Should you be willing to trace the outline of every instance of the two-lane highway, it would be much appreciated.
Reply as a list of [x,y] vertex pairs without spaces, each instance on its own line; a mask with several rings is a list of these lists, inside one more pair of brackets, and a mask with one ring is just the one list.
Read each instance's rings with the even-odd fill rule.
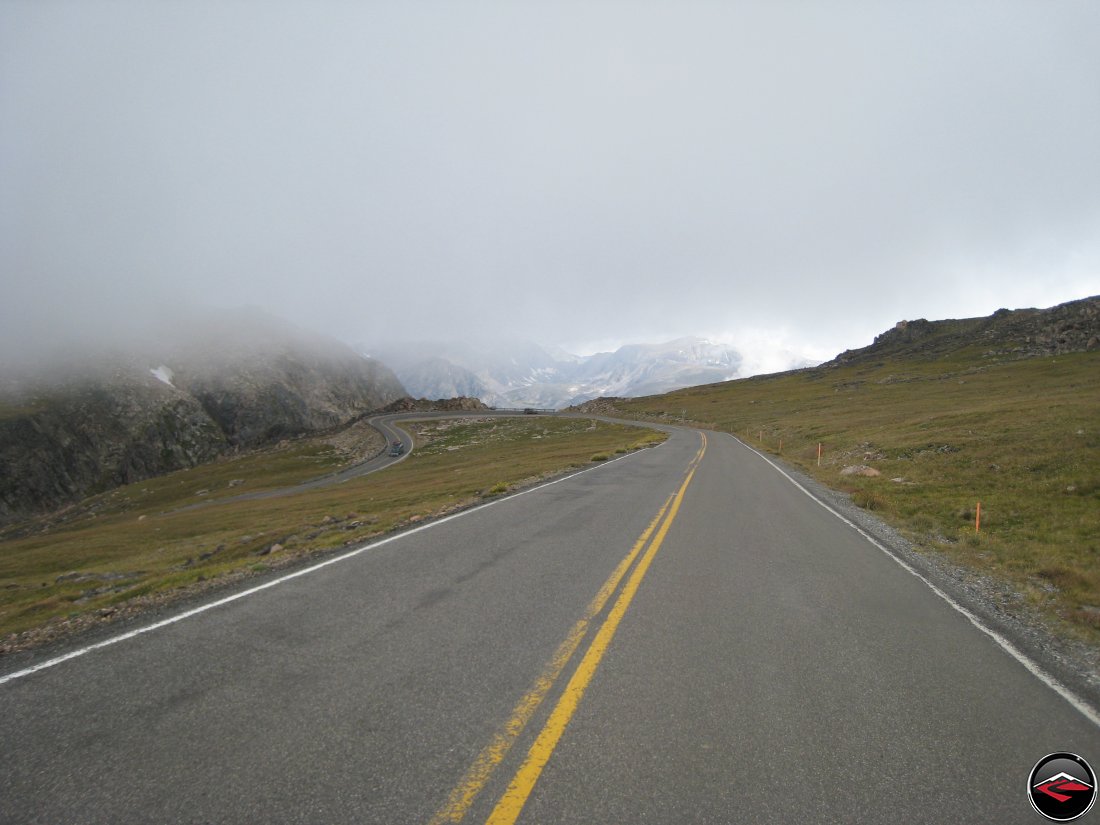
[[396,537],[171,624],[29,674],[0,673],[0,822],[715,822],[1036,822],[1023,788],[1033,762],[1050,751],[1071,750],[1100,763],[1098,727],[898,563],[783,477],[761,457],[726,435],[676,429],[667,444]]

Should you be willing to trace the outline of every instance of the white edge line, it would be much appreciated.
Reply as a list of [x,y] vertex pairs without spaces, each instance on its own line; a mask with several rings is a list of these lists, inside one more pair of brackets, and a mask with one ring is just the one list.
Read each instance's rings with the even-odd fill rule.
[[602,468],[652,449],[658,448],[667,442],[662,442],[654,448],[645,448],[512,494],[495,499],[359,547],[337,556],[279,577],[265,583],[188,610],[171,617],[69,652],[38,664],[0,677],[0,685],[19,679],[89,653],[184,620],[199,614],[346,560],[389,543],[396,541],[478,511]]
[[1100,727],[1100,714],[1087,702],[1074,694],[1002,635],[983,623],[979,617],[959,603],[920,572],[848,518],[820,499],[765,455],[732,434],[726,433],[737,443],[759,456],[807,496],[854,530],[911,574],[919,579],[944,601],[965,617],[979,630],[995,641],[1001,648],[1015,659],[1037,678],[1057,693],[1096,726]]

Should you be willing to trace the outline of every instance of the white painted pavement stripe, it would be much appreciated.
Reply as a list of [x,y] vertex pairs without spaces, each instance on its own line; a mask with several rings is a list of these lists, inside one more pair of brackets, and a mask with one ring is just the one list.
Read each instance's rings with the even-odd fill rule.
[[1077,696],[1054,677],[1044,671],[1041,666],[1021,651],[1010,641],[983,623],[979,617],[955,600],[912,566],[853,522],[812,493],[768,457],[731,434],[734,441],[760,457],[812,500],[850,527],[907,571],[922,581],[938,596],[967,619],[979,630],[988,636],[1036,677],[1058,694],[1096,726],[1100,727],[1100,714],[1089,703]]
[[628,454],[513,494],[496,499],[354,549],[345,553],[248,589],[186,611],[171,617],[69,652],[27,668],[0,676],[0,685],[7,683],[95,651],[178,622],[212,609],[246,597],[359,555],[368,551],[484,509],[537,491],[640,454],[645,450],[638,450]]

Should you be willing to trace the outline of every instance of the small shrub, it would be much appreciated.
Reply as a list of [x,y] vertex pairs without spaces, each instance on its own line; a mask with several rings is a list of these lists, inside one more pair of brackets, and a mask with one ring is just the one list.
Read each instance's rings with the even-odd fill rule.
[[1100,608],[1088,605],[1086,605],[1073,611],[1071,618],[1078,623],[1100,631]]
[[498,482],[486,492],[485,496],[493,496],[500,495],[508,491],[508,485],[502,482]]
[[609,458],[608,454],[604,453],[599,453],[592,455],[591,460],[597,462],[607,461]]
[[933,519],[927,515],[923,514],[920,514],[913,517],[911,521],[912,527],[916,530],[924,532],[929,532],[935,527],[935,523]]
[[1035,572],[1037,576],[1064,591],[1079,589],[1085,587],[1087,583],[1079,571],[1062,565],[1046,565]]
[[852,500],[857,506],[870,511],[880,511],[889,509],[889,502],[885,497],[876,492],[861,489],[852,493]]

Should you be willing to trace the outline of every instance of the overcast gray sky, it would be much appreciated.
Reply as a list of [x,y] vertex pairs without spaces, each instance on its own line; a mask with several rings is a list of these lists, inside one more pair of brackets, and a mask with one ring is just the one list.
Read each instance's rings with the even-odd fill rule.
[[137,2],[0,0],[0,342],[8,351],[86,327],[115,328],[165,305],[256,306],[348,341],[515,333],[576,350],[692,334],[785,345],[825,357],[860,344],[901,318],[980,316],[1001,307],[1044,306],[1100,292],[1100,2],[1059,0],[975,2],[497,2]]

